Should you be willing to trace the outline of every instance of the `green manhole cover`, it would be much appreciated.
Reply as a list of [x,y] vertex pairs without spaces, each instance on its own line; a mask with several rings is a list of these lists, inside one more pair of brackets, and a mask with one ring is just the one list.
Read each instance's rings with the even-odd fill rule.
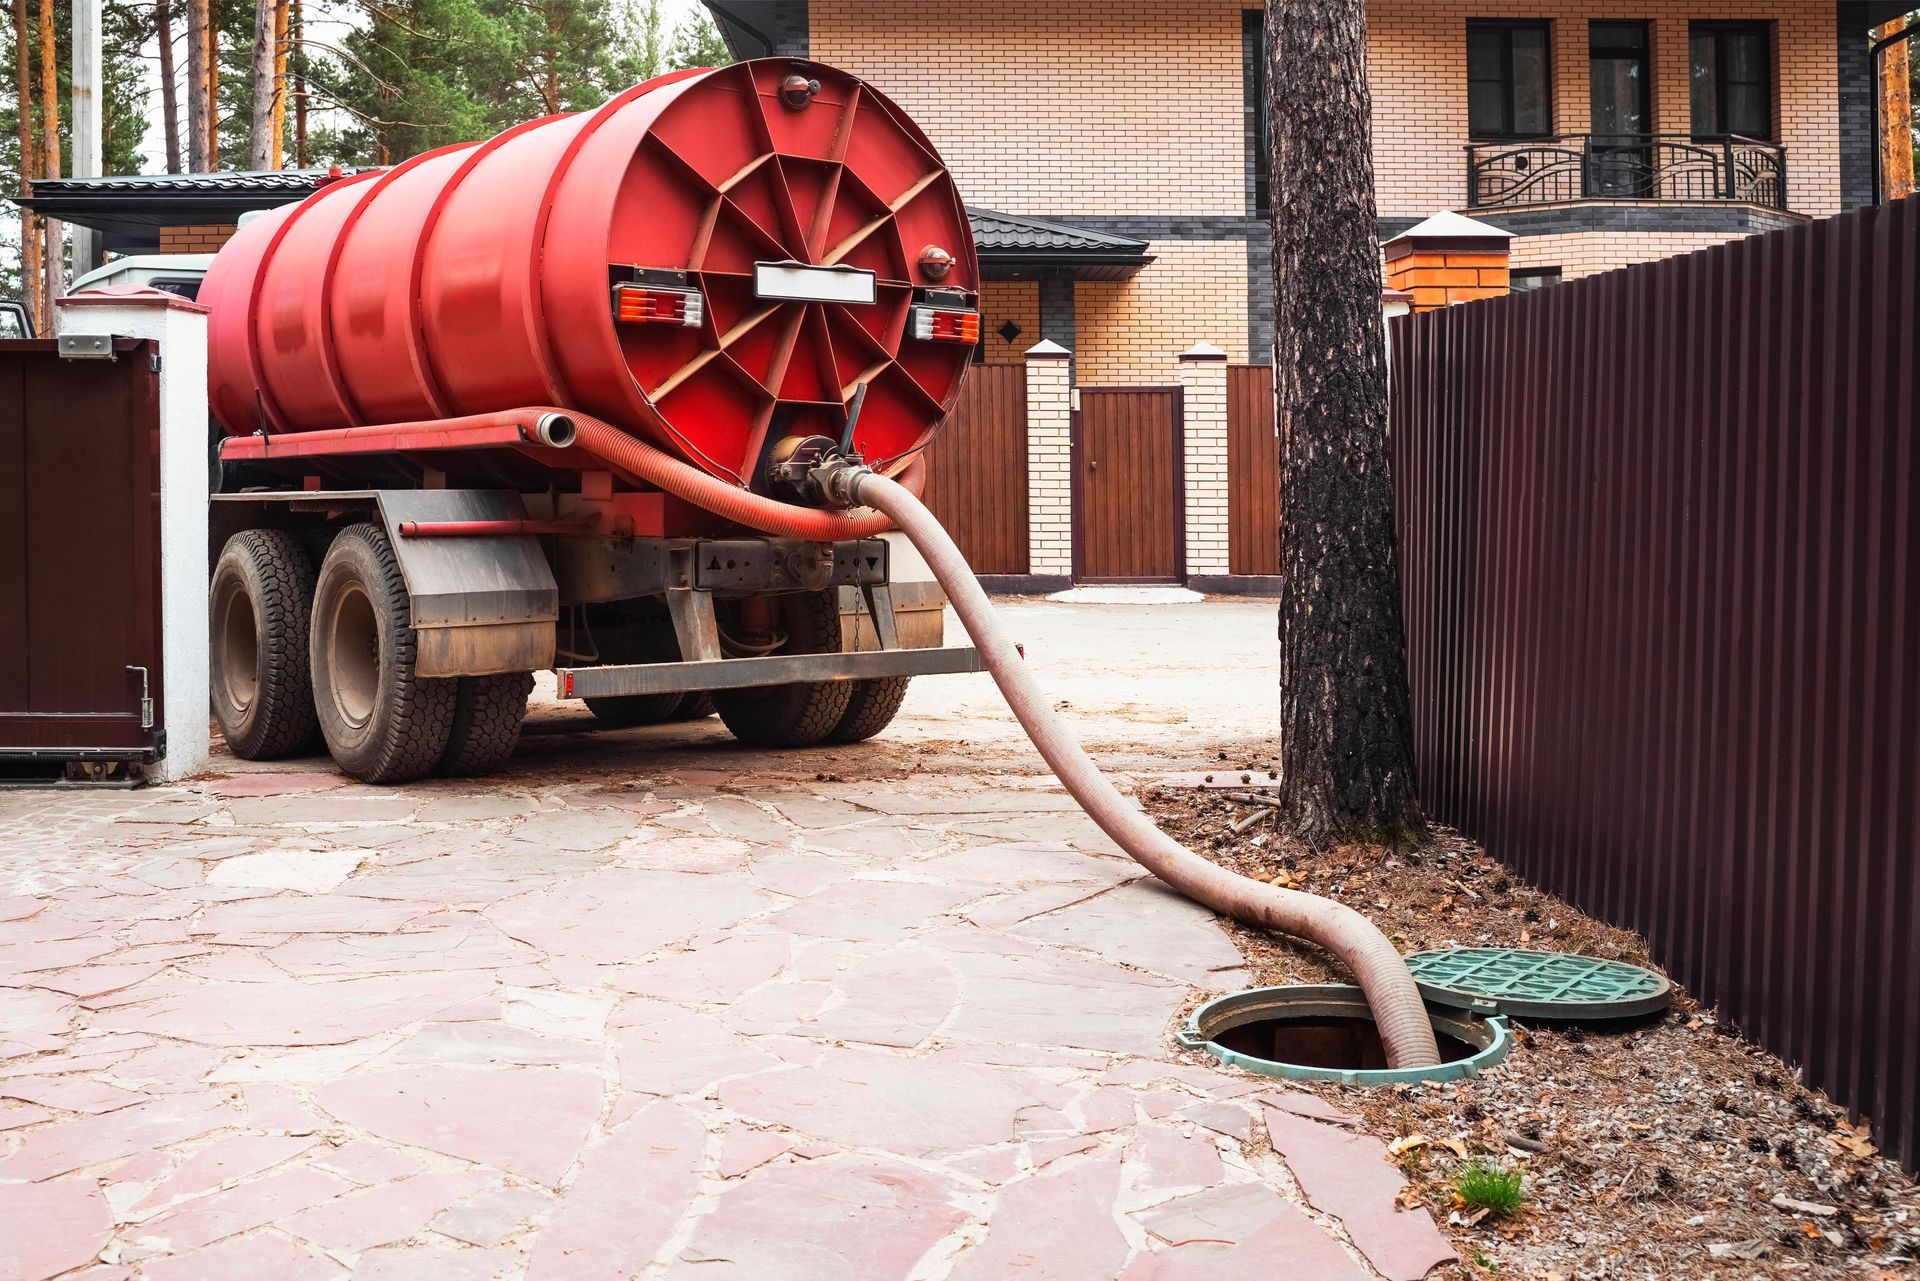
[[1663,1009],[1671,1002],[1671,983],[1665,976],[1627,963],[1577,955],[1504,948],[1453,948],[1415,954],[1405,959],[1419,988],[1428,1000],[1481,1013],[1552,1019],[1587,1020],[1627,1018]]

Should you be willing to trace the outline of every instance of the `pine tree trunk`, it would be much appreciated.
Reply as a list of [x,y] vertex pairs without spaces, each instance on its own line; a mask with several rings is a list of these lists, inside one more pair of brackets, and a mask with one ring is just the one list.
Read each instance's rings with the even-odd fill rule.
[[173,26],[170,0],[155,0],[155,16],[159,71],[163,113],[166,171],[172,175],[182,172],[182,159],[180,146],[177,74],[173,46]]
[[193,172],[208,172],[210,149],[208,143],[209,125],[207,85],[208,67],[208,0],[186,0],[188,20],[188,72],[186,90],[189,142],[189,162]]
[[264,170],[272,167],[271,129],[273,123],[275,19],[277,7],[275,0],[256,0],[253,46],[250,65],[251,99],[249,169]]
[[[59,129],[59,106],[55,19],[52,0],[40,0],[38,11],[38,38],[41,84],[41,177],[58,178],[62,170],[62,151]],[[55,219],[42,219],[44,243],[42,264],[43,268],[45,308],[49,326],[53,320],[53,301],[64,293],[66,284],[64,242],[61,224]]]
[[206,4],[206,40],[207,44],[206,87],[208,122],[208,148],[207,171],[218,171],[221,167],[219,127],[220,119],[219,81],[220,77],[218,11],[209,0],[203,0]]
[[[1880,113],[1882,153],[1882,198],[1886,200],[1902,199],[1916,191],[1915,154],[1913,139],[1913,84],[1910,58],[1913,41],[1890,45],[1882,52]],[[1893,36],[1905,27],[1906,21],[1896,19],[1874,30],[1876,40]]]
[[[23,195],[31,192],[31,180],[36,168],[32,104],[32,45],[25,0],[13,0],[13,19],[16,59],[16,92],[20,190]],[[40,229],[37,218],[30,209],[20,206],[22,256],[21,261],[23,302],[34,321],[37,332],[45,332],[47,320],[43,295]]]
[[1391,841],[1419,834],[1423,827],[1416,792],[1387,442],[1386,372],[1365,59],[1365,0],[1269,0],[1266,19],[1277,335],[1276,386],[1281,433],[1281,592],[1282,793],[1296,831],[1315,843],[1344,839]]
[[281,169],[286,161],[284,144],[287,91],[287,74],[289,51],[290,7],[288,0],[277,0],[275,7],[275,33],[273,75],[273,107],[271,129],[270,168]]
[[296,168],[306,168],[309,164],[307,133],[307,114],[308,106],[306,93],[305,60],[300,48],[304,26],[301,0],[293,0],[290,18],[291,51],[294,69],[294,162]]

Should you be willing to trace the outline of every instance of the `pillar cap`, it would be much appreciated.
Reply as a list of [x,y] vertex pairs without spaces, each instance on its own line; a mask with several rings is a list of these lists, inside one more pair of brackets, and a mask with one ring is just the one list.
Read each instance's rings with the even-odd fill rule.
[[212,310],[208,305],[165,291],[138,284],[118,284],[89,289],[55,299],[54,306],[63,309],[78,307],[144,307],[207,314]]
[[1491,224],[1448,211],[1442,211],[1384,242],[1382,247],[1389,261],[1416,252],[1473,252],[1506,254],[1514,234]]
[[1199,342],[1179,355],[1178,360],[1183,361],[1212,361],[1225,362],[1228,358],[1228,353],[1217,346],[1206,342]]
[[1072,354],[1070,350],[1054,341],[1044,339],[1025,351],[1024,356],[1028,359],[1068,359]]

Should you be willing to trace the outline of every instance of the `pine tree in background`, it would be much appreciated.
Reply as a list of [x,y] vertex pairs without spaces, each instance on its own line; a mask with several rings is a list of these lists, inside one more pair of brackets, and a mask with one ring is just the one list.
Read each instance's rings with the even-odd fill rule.
[[[13,178],[12,189],[24,194],[30,190],[30,180],[36,170],[32,81],[32,39],[25,0],[13,0],[12,35],[16,79],[12,127],[8,132],[12,154],[0,153],[0,161],[10,169]],[[36,214],[21,206],[19,250],[0,266],[0,287],[6,288],[6,296],[22,299],[38,328],[43,313],[41,268],[42,234]]]
[[730,64],[733,60],[716,26],[702,8],[677,27],[669,56],[669,68],[717,67]]

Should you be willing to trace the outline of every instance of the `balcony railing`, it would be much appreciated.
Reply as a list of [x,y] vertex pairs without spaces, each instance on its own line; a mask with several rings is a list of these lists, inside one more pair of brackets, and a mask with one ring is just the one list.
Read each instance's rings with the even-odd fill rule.
[[1611,135],[1579,134],[1540,139],[1467,145],[1470,208],[1617,200],[1685,202],[1718,201],[1742,202],[1786,210],[1787,191],[1784,149],[1777,144],[1738,136],[1701,140],[1684,135]]

